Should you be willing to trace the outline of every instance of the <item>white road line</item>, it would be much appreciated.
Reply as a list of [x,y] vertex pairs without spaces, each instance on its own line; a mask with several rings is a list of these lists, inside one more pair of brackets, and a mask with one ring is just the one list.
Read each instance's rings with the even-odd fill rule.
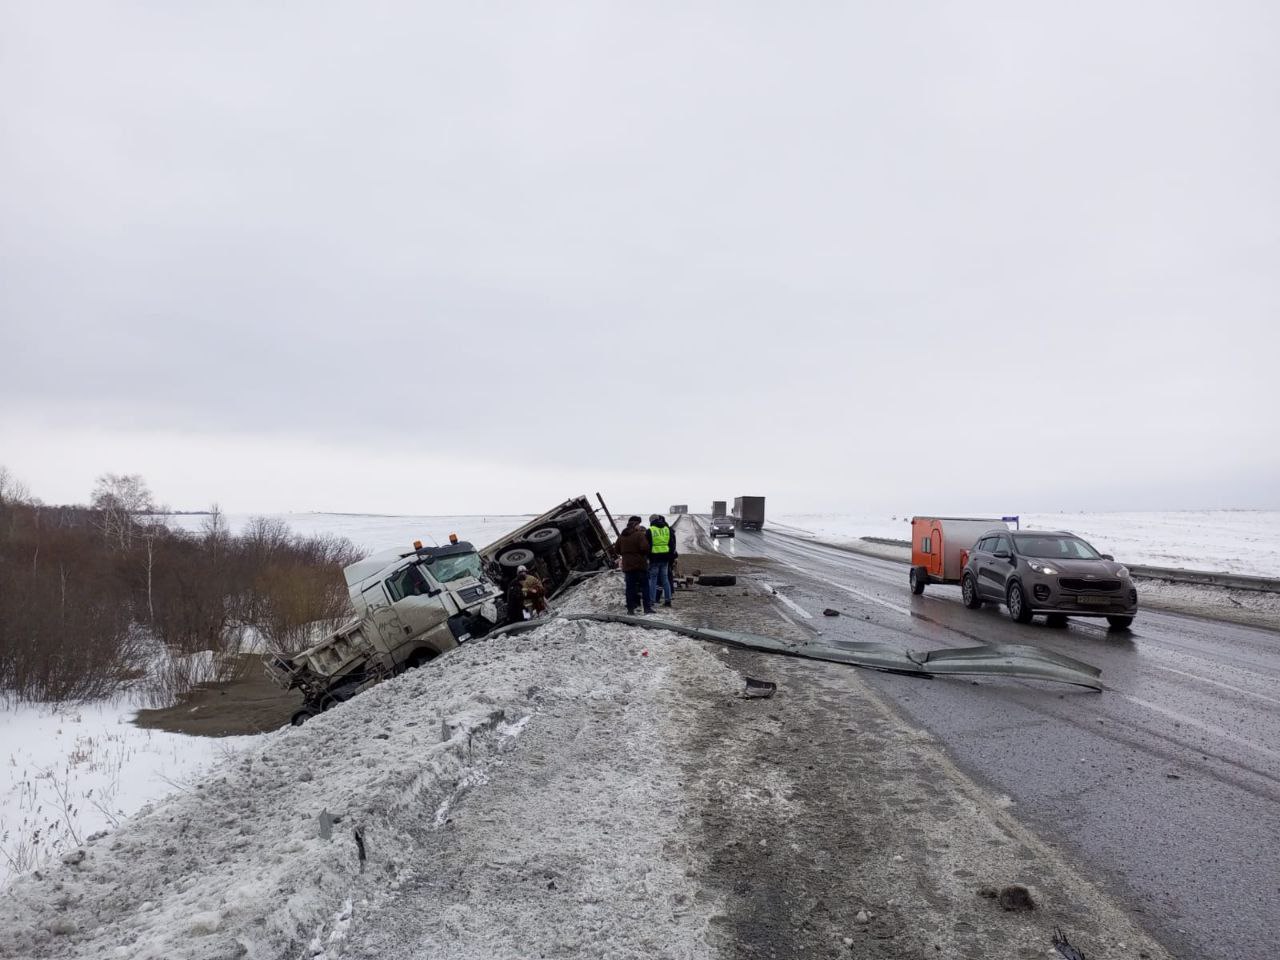
[[1224,682],[1215,680],[1202,676],[1163,666],[1153,665],[1155,669],[1219,687],[1250,697],[1265,701],[1273,704],[1280,705],[1280,699],[1275,698]]
[[813,573],[793,563],[785,564],[812,579],[822,582],[868,601],[888,608],[906,616],[911,616],[911,611],[908,609],[875,596],[863,592],[836,581]]
[[793,611],[806,619],[812,619],[812,614],[783,594],[773,585],[766,582],[764,585],[770,589],[774,598],[780,601]]
[[1148,701],[1128,695],[1109,691],[1109,693],[1186,726],[1194,727],[1223,740],[1227,740],[1247,750],[1265,755],[1280,762],[1280,753],[1237,735],[1219,726],[1200,721]]

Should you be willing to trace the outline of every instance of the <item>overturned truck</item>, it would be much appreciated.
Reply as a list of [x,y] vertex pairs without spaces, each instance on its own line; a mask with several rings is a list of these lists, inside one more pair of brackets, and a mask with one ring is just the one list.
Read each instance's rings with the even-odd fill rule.
[[425,546],[415,541],[412,551],[380,553],[347,566],[344,573],[356,617],[312,646],[293,655],[268,658],[267,674],[282,688],[301,690],[305,701],[291,720],[296,725],[392,675],[421,665],[471,639],[481,637],[509,619],[505,602],[506,590],[522,565],[540,576],[551,596],[580,579],[614,564],[616,553],[590,501],[584,496],[567,500],[481,550],[452,536],[445,546]]

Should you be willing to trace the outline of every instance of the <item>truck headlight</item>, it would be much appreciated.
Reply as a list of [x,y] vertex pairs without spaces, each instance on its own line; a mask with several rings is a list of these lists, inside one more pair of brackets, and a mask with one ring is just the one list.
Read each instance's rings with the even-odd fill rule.
[[1057,575],[1058,571],[1053,567],[1047,564],[1031,559],[1028,563],[1033,572],[1044,575]]

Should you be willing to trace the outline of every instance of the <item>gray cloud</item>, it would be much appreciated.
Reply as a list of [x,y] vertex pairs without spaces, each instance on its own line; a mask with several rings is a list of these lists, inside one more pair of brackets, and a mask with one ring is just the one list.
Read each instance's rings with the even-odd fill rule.
[[[443,457],[468,466],[463,484],[440,462],[418,510],[441,498],[466,509],[475,464],[528,475],[528,508],[582,477],[607,476],[627,499],[654,496],[651,476],[670,476],[671,500],[763,492],[798,508],[1009,502],[1024,508],[1277,504],[1275,429],[1280,184],[1280,86],[1271,47],[1280,16],[1271,4],[1085,4],[1055,11],[1015,3],[860,7],[512,5],[459,10],[443,5],[62,6],[10,4],[0,16],[0,348],[9,359],[0,386],[0,456],[50,499],[81,476],[40,460],[28,438],[39,431],[46,454],[75,429],[114,438],[144,464],[79,464],[77,470],[164,468],[166,437],[206,437],[221,450],[299,444],[296,484],[334,509],[385,509],[348,484],[325,489],[325,458]],[[253,473],[208,461],[165,496],[258,507]]]

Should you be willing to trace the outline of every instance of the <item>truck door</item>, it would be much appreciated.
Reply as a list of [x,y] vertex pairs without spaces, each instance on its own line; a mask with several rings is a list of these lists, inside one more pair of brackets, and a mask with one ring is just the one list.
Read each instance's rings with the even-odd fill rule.
[[447,620],[447,613],[439,599],[440,591],[422,572],[416,563],[411,563],[395,571],[384,583],[401,626],[401,642],[419,637]]
[[362,591],[362,597],[369,615],[378,631],[384,650],[393,650],[402,643],[407,636],[404,625],[400,620],[397,611],[390,603],[382,583],[376,582]]

